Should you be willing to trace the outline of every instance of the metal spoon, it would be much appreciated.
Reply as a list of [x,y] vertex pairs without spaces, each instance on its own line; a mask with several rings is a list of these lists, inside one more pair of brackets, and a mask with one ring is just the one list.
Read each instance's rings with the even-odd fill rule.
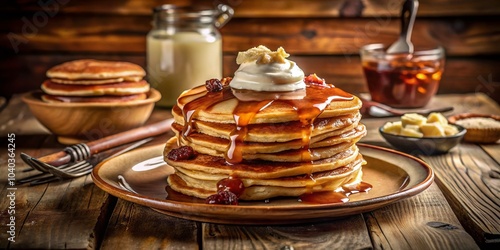
[[411,42],[411,35],[413,27],[415,21],[419,3],[418,0],[406,0],[403,5],[401,15],[401,31],[399,39],[388,48],[387,53],[391,54],[396,53],[413,53],[414,48]]
[[380,117],[401,116],[407,113],[416,113],[421,115],[426,116],[433,112],[437,112],[442,113],[452,111],[454,107],[445,107],[425,109],[399,109],[393,108],[383,104],[365,99],[366,98],[359,97],[362,101],[361,113],[369,117]]

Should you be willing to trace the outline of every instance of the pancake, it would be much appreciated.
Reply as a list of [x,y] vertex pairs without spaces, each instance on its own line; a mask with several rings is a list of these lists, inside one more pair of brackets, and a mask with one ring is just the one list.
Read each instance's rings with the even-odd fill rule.
[[[285,143],[289,143],[294,144],[300,143],[300,146],[303,146],[303,138],[301,133],[292,133],[289,135],[287,135],[281,131],[275,133],[271,133],[276,129],[271,129],[271,131],[267,130],[262,131],[262,133],[258,133],[259,131],[253,131],[252,135],[246,136],[243,140],[246,146],[254,145],[253,142],[259,142],[268,143],[264,145],[271,146],[274,144],[285,145]],[[313,131],[311,134],[310,143],[313,144],[330,137],[340,135],[357,128],[360,123],[356,123],[350,124],[342,128],[337,129],[325,132],[320,134]],[[199,130],[196,132],[191,134],[189,138],[193,140],[201,140],[201,136],[208,135],[212,137],[212,140],[219,138],[224,139],[230,139],[230,134],[227,136],[220,136],[209,131],[203,131]],[[182,129],[178,123],[172,123],[173,130],[178,136],[182,136]]]
[[76,85],[85,84],[91,85],[102,84],[110,83],[125,82],[137,82],[142,80],[143,76],[127,76],[118,78],[100,79],[82,79],[72,80],[66,79],[52,78],[51,81],[55,83],[64,84],[78,84]]
[[[247,127],[247,131],[245,141],[266,142],[280,142],[301,139],[303,135],[304,124],[299,121],[290,121],[292,122],[273,123],[249,124]],[[327,137],[328,133],[332,131],[350,127],[351,128],[355,127],[361,119],[361,114],[358,112],[354,112],[356,113],[329,118],[319,118],[314,120],[311,135],[313,137],[326,134]],[[210,122],[199,120],[193,120],[191,125],[196,128],[198,132],[212,136],[229,139],[230,135],[234,128],[234,124],[228,123],[222,123]],[[177,107],[172,110],[176,125],[184,126],[184,118],[179,108]]]
[[[322,166],[322,169],[327,169],[310,174],[306,172],[311,171],[311,166],[305,165],[302,166],[309,169],[304,170],[306,173],[289,176],[285,175],[284,177],[268,178],[263,174],[264,178],[252,178],[248,177],[243,174],[239,175],[233,175],[233,179],[235,177],[240,178],[247,187],[253,185],[264,185],[265,182],[270,185],[291,186],[303,186],[307,185],[311,186],[317,184],[321,184],[320,178],[324,177],[326,172],[329,179],[337,175],[343,175],[348,174],[348,170],[352,169],[355,166],[360,166],[364,164],[362,156],[358,154],[351,162],[347,163],[343,166],[331,165],[331,169],[327,166]],[[226,177],[224,174],[218,174],[203,172],[180,167],[176,174],[180,174],[202,181],[210,181],[215,182]],[[207,188],[213,190],[215,186]],[[294,178],[297,182],[290,181]],[[269,184],[274,183],[276,184]]]
[[51,78],[51,81],[55,83],[62,84],[78,84],[76,85],[87,84],[91,85],[100,84],[113,83],[122,82],[126,79],[122,78],[118,78],[102,79],[85,79],[73,80],[65,79]]
[[[265,185],[250,185],[253,183],[258,183],[258,181],[249,181],[244,178],[245,188],[239,198],[243,200],[265,200],[271,197],[296,197],[313,192],[322,192],[335,190],[339,187],[352,185],[360,182],[362,174],[361,166],[357,165],[355,169],[341,175],[336,174],[332,171],[328,171],[321,174],[328,175],[321,181],[321,185],[314,185],[310,186],[306,184],[295,186]],[[180,190],[184,194],[204,199],[217,192],[216,185],[217,182],[199,182],[182,174],[170,175],[167,180],[170,187],[175,190]],[[308,176],[296,176],[298,177],[285,179],[280,183],[292,183],[290,179],[301,180],[307,180]]]
[[[173,161],[166,156],[165,160],[167,163],[177,169],[185,169],[209,175],[223,175],[227,177],[232,176],[236,176],[244,178],[263,179],[269,179],[300,175],[331,170],[346,165],[355,160],[360,155],[357,146],[353,145],[347,149],[335,154],[331,157],[324,159],[305,163],[303,162],[288,162],[288,163],[264,161],[247,161],[232,165],[227,163],[223,157],[199,153],[194,159]],[[172,149],[176,147],[176,139],[171,139],[166,143],[165,155]]]
[[[83,59],[81,60],[69,61],[53,67],[46,72],[47,78],[53,78],[70,80],[87,79],[104,79],[128,77],[141,77],[141,79],[145,76],[145,72],[143,68],[138,65],[128,62],[104,61],[89,59]],[[65,83],[71,83],[70,81]]]
[[128,102],[147,99],[147,94],[143,93],[139,93],[141,94],[136,94],[120,96],[67,96],[51,95],[45,94],[40,97],[45,102],[49,102],[56,103],[60,102],[69,103],[111,103],[118,102],[116,103]]
[[[292,157],[296,161],[301,161],[303,142],[300,138],[286,142],[273,142],[269,143],[253,142],[246,142],[240,145],[243,158],[248,160],[255,159],[265,159],[273,161],[294,161],[288,157]],[[193,147],[195,151],[223,157],[231,143],[229,139],[214,137],[199,133],[194,133],[190,135],[189,139],[179,136],[179,124],[173,124],[173,130],[181,141],[181,144]],[[311,154],[316,157],[328,157],[327,152],[336,152],[331,150],[334,146],[337,146],[342,143],[351,143],[359,141],[366,133],[365,125],[358,125],[357,127],[348,131],[317,141],[310,143],[309,149],[311,150]],[[311,141],[315,138],[313,137]]]
[[150,85],[144,80],[137,82],[124,82],[101,84],[97,85],[79,84],[80,85],[72,84],[74,85],[56,83],[51,80],[47,80],[42,83],[41,87],[44,92],[48,94],[54,95],[71,96],[92,96],[115,95],[129,95],[148,92],[150,87]]
[[[249,124],[268,123],[280,123],[294,121],[299,121],[304,118],[300,116],[301,114],[316,118],[323,118],[332,117],[357,113],[363,104],[359,98],[333,86],[325,88],[319,88],[310,84],[306,90],[306,94],[303,99],[278,101],[270,100],[247,102],[253,108],[257,109]],[[233,92],[230,88],[226,88],[217,93],[208,93],[203,85],[183,92],[178,99],[177,107],[184,113],[188,112],[193,113],[192,119],[211,122],[222,123],[235,123],[233,112],[241,102],[234,96]],[[317,103],[320,106],[327,105],[321,110],[308,104],[313,102]],[[259,111],[259,107],[266,107]],[[301,112],[296,112],[299,108]],[[307,108],[302,106],[308,106]]]

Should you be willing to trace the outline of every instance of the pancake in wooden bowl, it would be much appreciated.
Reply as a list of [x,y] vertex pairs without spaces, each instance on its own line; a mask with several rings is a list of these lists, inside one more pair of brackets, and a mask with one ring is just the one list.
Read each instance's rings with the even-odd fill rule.
[[26,94],[23,98],[36,118],[49,130],[58,136],[59,143],[72,144],[80,142],[93,140],[137,127],[145,123],[152,111],[156,102],[160,99],[161,95],[144,80],[145,71],[138,65],[126,62],[104,61],[85,59],[68,62],[55,66],[47,71],[48,79],[42,83],[41,88],[43,92],[37,91]]

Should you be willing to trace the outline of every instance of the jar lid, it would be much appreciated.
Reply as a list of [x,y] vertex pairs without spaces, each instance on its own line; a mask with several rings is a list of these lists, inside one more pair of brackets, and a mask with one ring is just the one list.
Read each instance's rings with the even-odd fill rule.
[[216,9],[199,8],[191,6],[178,6],[170,4],[165,4],[153,8],[153,12],[156,20],[163,21],[170,23],[181,21],[196,21],[202,23],[213,23],[218,29],[224,25],[233,17],[234,11],[229,5],[219,4]]

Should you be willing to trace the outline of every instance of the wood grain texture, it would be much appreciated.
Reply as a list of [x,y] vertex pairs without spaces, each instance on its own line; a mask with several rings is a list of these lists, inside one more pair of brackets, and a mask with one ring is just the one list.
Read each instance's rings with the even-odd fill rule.
[[202,229],[203,244],[201,249],[211,249],[215,250],[224,249],[328,249],[366,249],[371,248],[370,238],[367,233],[364,221],[362,215],[355,215],[344,218],[312,224],[304,224],[288,226],[253,226],[249,227],[209,224],[204,223]]
[[[331,18],[327,19],[317,18],[268,18],[264,19],[246,18],[234,19],[221,29],[223,40],[223,50],[227,53],[235,53],[262,44],[274,49],[282,45],[292,55],[342,55],[357,54],[361,46],[372,43],[392,44],[399,35],[400,23],[398,19],[393,17],[383,17],[379,18]],[[13,54],[39,51],[55,53],[133,53],[144,54],[146,50],[146,36],[151,28],[151,17],[146,16],[84,15],[58,14],[36,26],[32,20],[8,13],[0,22],[0,26],[5,28],[0,30],[0,48],[7,53]],[[448,55],[457,56],[491,55],[500,53],[497,36],[500,31],[500,17],[459,17],[458,18],[422,19],[415,23],[412,40],[416,48],[427,48],[438,45],[443,45]]]
[[[462,223],[475,239],[484,247],[494,248],[500,246],[500,183],[499,178],[500,166],[494,159],[484,152],[482,148],[475,144],[459,144],[458,149],[445,156],[422,156],[423,159],[433,166],[435,170],[437,178],[437,182],[456,211]],[[496,149],[493,153],[497,159],[500,151],[500,145],[496,145]]]
[[[305,19],[245,19],[230,21],[221,31],[223,35],[224,51],[237,52],[263,43],[270,48],[275,48],[282,46],[293,55],[329,55],[333,54],[342,55],[357,54],[363,45],[374,43],[392,44],[399,35],[400,23],[397,18],[386,17],[386,18],[319,19],[315,18]],[[499,18],[458,18],[456,19],[421,19],[415,22],[412,37],[412,41],[417,49],[441,45],[445,48],[448,55],[457,55],[498,54],[500,50],[495,44],[495,39],[491,39],[500,29],[490,24],[500,22]]]
[[[308,17],[312,16],[321,17],[336,17],[340,16],[339,9],[348,1],[344,0],[317,0],[313,1],[307,0],[275,0],[271,1],[263,0],[254,0],[250,1],[244,0],[175,0],[163,1],[159,0],[129,1],[111,0],[103,2],[98,0],[76,1],[59,0],[60,11],[64,13],[92,13],[122,15],[150,15],[153,7],[166,3],[170,4],[183,5],[193,4],[205,6],[212,6],[217,3],[223,3],[228,4],[234,8],[236,17],[255,17],[259,18],[274,17]],[[420,0],[419,12],[419,16],[427,16],[474,15],[494,15],[500,13],[500,6],[496,1],[481,0],[475,1],[461,0],[457,1],[449,0],[436,1],[428,0]],[[395,16],[399,15],[401,0],[386,1],[382,0],[367,0],[363,1],[362,16],[377,16],[382,14]],[[44,9],[39,5],[37,0],[18,1],[9,1],[0,7],[0,11],[38,11]],[[263,9],[272,11],[262,11]]]
[[[16,206],[15,210],[16,224],[16,241],[9,244],[6,238],[2,239],[0,248],[23,249],[33,248],[44,249],[59,249],[68,248],[77,249],[94,248],[101,239],[103,224],[102,216],[107,213],[109,204],[108,195],[93,184],[89,175],[81,178],[36,186],[16,185],[15,196]],[[34,157],[42,156],[59,150],[63,147],[57,142],[55,137],[48,134],[34,119],[25,105],[18,98],[11,101],[8,108],[2,111],[0,133],[2,140],[0,144],[3,149],[7,142],[4,136],[8,133],[16,134],[15,140],[16,148],[16,180],[33,174],[33,172],[22,172],[29,168],[19,157],[20,152],[24,152]],[[0,199],[0,220],[2,224],[7,223],[8,216],[6,208],[8,204],[8,199]],[[5,177],[0,179],[1,194],[4,198],[8,194],[6,189],[6,167],[1,167],[1,176]],[[4,162],[8,158],[4,149],[0,155],[0,163],[5,166]],[[20,120],[26,120],[25,124]]]
[[450,208],[436,184],[432,184],[427,190],[416,196],[410,198],[366,214],[365,216],[375,249],[478,249],[478,247],[470,235],[465,232],[461,226],[457,218]]
[[[292,5],[288,0],[268,1],[243,1],[222,1],[230,3],[233,2],[237,17],[259,17],[263,18],[272,16],[285,17],[295,16],[302,17],[318,16],[321,17],[336,17],[340,16],[339,10],[348,1],[342,0],[336,0],[332,1],[324,0],[320,1],[294,0]],[[440,1],[420,0],[418,16],[434,16],[438,15],[442,16],[457,15],[476,15],[479,13],[486,15],[493,15],[499,11],[500,7],[498,4],[491,5],[492,2],[484,0],[479,2],[463,1]],[[360,16],[368,17],[384,15],[396,16],[400,14],[400,8],[402,1],[396,0],[392,1],[375,0],[362,1],[364,5]],[[262,8],[269,9],[273,9],[273,11],[263,12]],[[486,9],[485,5],[491,7]]]
[[[97,245],[102,226],[100,219],[101,214],[106,213],[108,194],[93,185],[90,176],[67,181],[62,181],[33,187],[23,186],[18,187],[16,191],[16,212],[17,234],[16,241],[7,245],[13,249],[26,249],[30,248],[47,249],[61,249],[66,248],[77,249],[92,248]],[[27,175],[19,172],[26,168],[19,158],[17,165],[18,171],[17,179]],[[6,200],[2,199],[0,206],[4,209]],[[6,223],[6,218],[2,214],[1,221]],[[2,196],[6,196],[6,189],[2,189]],[[25,151],[35,156],[35,152]],[[2,186],[6,184],[2,179]]]
[[199,225],[195,222],[176,218],[161,214],[145,207],[121,200],[118,201],[109,223],[101,249],[198,249],[198,237],[197,233]]
[[484,144],[486,145],[481,145],[482,149],[493,158],[496,162],[500,164],[500,155],[498,152],[498,147],[494,144]]

